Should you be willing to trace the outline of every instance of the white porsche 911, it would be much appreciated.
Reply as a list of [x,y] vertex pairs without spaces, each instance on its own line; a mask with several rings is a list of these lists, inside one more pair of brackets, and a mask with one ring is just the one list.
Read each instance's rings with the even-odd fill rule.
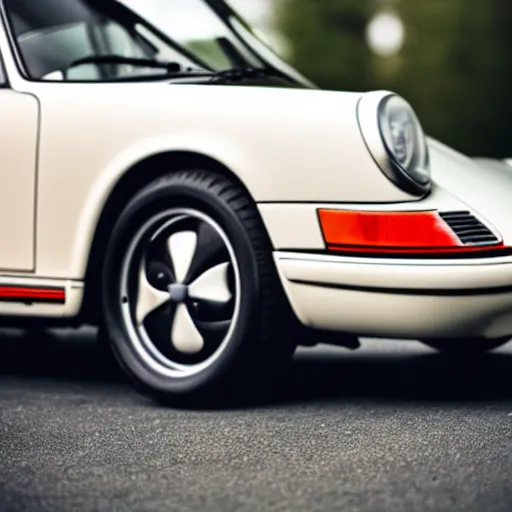
[[[0,310],[2,325],[70,326],[99,325],[120,363],[139,389],[159,399],[222,396],[235,390],[262,389],[291,358],[297,345],[324,341],[355,346],[358,336],[417,339],[443,351],[485,351],[505,343],[512,335],[512,168],[505,162],[471,159],[425,136],[413,110],[403,98],[386,91],[362,93],[321,91],[271,52],[223,0],[162,0],[153,14],[144,15],[144,2],[113,0],[0,0],[1,103],[0,174]],[[217,35],[206,38],[185,29],[195,24]],[[157,28],[164,18],[173,29]]]

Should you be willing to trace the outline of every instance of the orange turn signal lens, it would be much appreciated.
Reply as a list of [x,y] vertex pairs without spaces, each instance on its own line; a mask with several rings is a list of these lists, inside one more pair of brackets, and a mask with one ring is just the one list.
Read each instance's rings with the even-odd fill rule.
[[329,250],[347,251],[404,253],[419,252],[437,252],[479,250],[490,250],[503,247],[503,244],[485,247],[465,246],[436,211],[398,212],[337,210],[320,209],[319,214],[320,224],[326,244]]

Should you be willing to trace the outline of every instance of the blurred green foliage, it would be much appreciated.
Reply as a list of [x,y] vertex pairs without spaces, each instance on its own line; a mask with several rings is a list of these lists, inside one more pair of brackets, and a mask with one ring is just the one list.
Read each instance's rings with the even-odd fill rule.
[[[291,63],[320,86],[327,89],[352,90],[390,89],[403,95],[415,108],[425,129],[429,134],[470,155],[501,157],[512,157],[512,0],[275,0],[277,9],[277,28],[289,42],[291,51]],[[369,48],[366,38],[367,27],[373,16],[381,12],[393,12],[400,16],[405,27],[405,41],[400,53],[387,57],[378,56]]]

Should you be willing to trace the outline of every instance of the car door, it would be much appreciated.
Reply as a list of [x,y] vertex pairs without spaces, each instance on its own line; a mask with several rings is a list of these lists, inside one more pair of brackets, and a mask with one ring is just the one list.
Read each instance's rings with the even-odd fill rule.
[[39,104],[34,96],[17,92],[9,87],[3,67],[0,61],[0,272],[33,271],[35,264],[35,211],[37,155],[39,114]]

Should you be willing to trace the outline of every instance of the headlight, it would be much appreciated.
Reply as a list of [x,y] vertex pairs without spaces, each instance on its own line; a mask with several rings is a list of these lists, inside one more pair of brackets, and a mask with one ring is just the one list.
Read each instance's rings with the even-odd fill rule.
[[358,118],[363,137],[372,156],[383,172],[390,180],[405,191],[415,195],[423,195],[430,189],[431,183],[428,149],[425,136],[413,109],[402,97],[386,92],[375,92],[364,95],[358,106]]

